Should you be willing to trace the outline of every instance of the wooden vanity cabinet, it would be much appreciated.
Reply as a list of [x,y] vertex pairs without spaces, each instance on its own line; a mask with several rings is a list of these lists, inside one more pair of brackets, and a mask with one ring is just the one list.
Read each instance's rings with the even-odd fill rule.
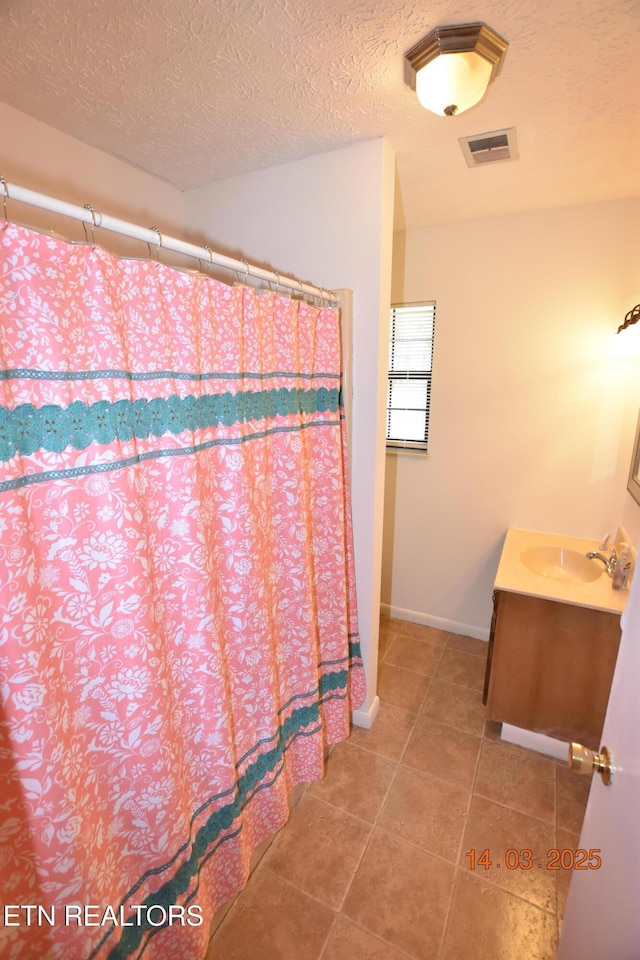
[[592,749],[598,750],[620,639],[620,615],[512,592],[496,590],[486,671],[484,700],[488,719],[511,724],[564,741],[575,740]]

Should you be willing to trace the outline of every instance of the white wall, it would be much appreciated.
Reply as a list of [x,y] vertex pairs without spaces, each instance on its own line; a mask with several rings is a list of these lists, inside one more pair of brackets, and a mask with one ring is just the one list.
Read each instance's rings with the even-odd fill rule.
[[[8,181],[80,205],[90,202],[94,210],[146,226],[157,226],[162,232],[182,236],[184,223],[183,192],[161,180],[30,117],[0,102],[0,174]],[[8,211],[10,218],[31,226],[50,229],[72,240],[84,240],[83,224],[9,200]],[[101,245],[121,255],[148,256],[147,245],[98,230],[95,237]]]
[[185,193],[185,216],[195,242],[205,242],[220,250],[327,288],[351,288],[354,295],[354,329],[352,486],[356,574],[361,638],[368,683],[368,698],[363,708],[367,710],[374,705],[379,611],[384,477],[384,379],[390,286],[394,173],[394,154],[385,140],[374,140],[204,186]]
[[639,300],[640,198],[417,229],[395,238],[392,302],[437,300],[429,456],[388,454],[382,599],[396,614],[476,636],[488,636],[492,587],[504,534],[508,526],[599,538],[623,521],[635,542],[640,538],[640,509],[626,491],[627,475],[640,399],[640,357],[611,359],[611,349],[624,343],[613,334],[627,311]]

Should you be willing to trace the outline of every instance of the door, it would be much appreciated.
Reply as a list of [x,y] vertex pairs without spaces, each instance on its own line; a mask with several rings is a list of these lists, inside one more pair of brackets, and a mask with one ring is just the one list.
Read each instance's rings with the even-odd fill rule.
[[[640,883],[640,574],[638,570],[632,584],[626,609],[622,617],[622,636],[601,741],[611,752],[614,771],[611,786],[605,786],[598,773],[594,774],[579,845],[582,850],[600,850],[591,860],[592,868],[574,871],[556,960],[638,960],[640,956],[640,910],[638,906]],[[595,869],[599,858],[602,865]]]

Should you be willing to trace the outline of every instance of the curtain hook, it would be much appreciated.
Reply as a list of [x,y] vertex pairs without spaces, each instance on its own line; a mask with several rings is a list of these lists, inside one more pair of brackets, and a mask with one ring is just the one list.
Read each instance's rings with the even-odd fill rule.
[[7,200],[10,199],[8,189],[8,185],[4,177],[0,175],[0,183],[3,189],[3,199],[2,197],[4,216],[4,224],[2,228],[2,231],[6,230],[8,223]]
[[240,262],[244,265],[245,271],[244,281],[240,279],[239,271],[235,270],[237,281],[240,285],[243,281],[246,286],[248,284],[249,272],[249,264],[247,260],[243,259]]
[[[151,226],[149,229],[157,234],[158,239],[156,249],[156,254],[155,261],[157,265],[160,262],[159,257],[162,246],[162,235],[160,230],[156,226]],[[149,243],[147,241],[147,245],[149,250],[149,257],[151,257],[151,248]]]
[[[93,208],[90,204],[86,203],[83,208],[90,212],[91,216],[91,238],[92,250],[95,250],[95,229],[97,225],[96,220],[95,213]],[[83,229],[85,236],[85,240],[88,244],[89,241],[86,229],[86,222],[82,220],[83,224]]]
[[333,291],[329,290],[326,288],[321,288],[325,296],[326,304],[329,308],[334,308],[338,306],[337,298]]
[[[200,272],[206,275],[210,275],[208,271],[205,268],[202,258],[198,257],[197,258],[200,265]],[[209,246],[205,245],[202,249],[206,250],[208,254],[209,258],[209,267],[211,267],[213,262],[212,252]]]

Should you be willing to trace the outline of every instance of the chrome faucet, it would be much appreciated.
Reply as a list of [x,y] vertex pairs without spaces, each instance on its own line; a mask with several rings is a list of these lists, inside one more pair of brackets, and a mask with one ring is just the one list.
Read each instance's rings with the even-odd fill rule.
[[609,559],[608,559],[597,551],[591,551],[587,552],[586,557],[590,559],[596,559],[601,561],[605,566],[606,572],[609,577],[613,578],[615,566],[617,561],[617,554],[615,548],[612,547]]

